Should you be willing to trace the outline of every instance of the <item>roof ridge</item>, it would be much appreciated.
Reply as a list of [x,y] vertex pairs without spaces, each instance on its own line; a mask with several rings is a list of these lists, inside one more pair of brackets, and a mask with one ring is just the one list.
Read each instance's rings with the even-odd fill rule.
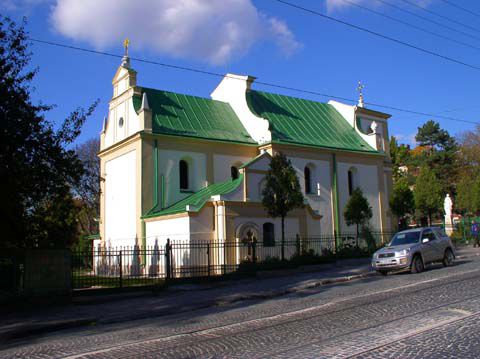
[[176,95],[184,96],[189,97],[216,102],[227,104],[229,104],[226,102],[217,100],[207,97],[205,97],[197,95],[183,93],[166,90],[153,88],[150,87],[138,86],[137,87],[143,90],[148,90],[150,91],[161,92]]
[[326,105],[334,107],[332,105],[327,102],[322,102],[306,98],[289,95],[273,92],[262,91],[258,90],[249,90],[249,92],[254,92],[262,94],[266,94],[278,96],[281,96],[295,99],[300,100],[312,102]]

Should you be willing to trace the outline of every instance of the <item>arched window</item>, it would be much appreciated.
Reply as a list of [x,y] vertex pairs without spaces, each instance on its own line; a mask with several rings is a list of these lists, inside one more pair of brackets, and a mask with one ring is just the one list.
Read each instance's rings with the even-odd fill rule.
[[348,187],[349,195],[352,195],[353,192],[356,187],[358,187],[357,178],[357,172],[356,168],[350,168],[348,172]]
[[189,188],[189,173],[188,165],[187,161],[183,160],[180,160],[179,165],[179,172],[180,186],[180,190],[188,190]]
[[275,246],[274,224],[270,222],[268,222],[263,224],[263,245],[264,247],[268,247]]
[[239,175],[239,172],[237,167],[236,166],[232,166],[231,169],[231,176],[232,180],[238,179]]
[[312,193],[311,174],[311,170],[307,165],[304,169],[304,173],[305,189],[305,193],[308,194]]

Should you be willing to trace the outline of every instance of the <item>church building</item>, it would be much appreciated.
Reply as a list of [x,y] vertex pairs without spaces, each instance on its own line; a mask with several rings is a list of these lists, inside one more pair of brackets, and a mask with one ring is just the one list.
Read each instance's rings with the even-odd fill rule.
[[166,239],[189,241],[204,240],[237,243],[249,233],[262,244],[280,240],[281,226],[279,218],[270,218],[261,204],[261,195],[271,156],[278,152],[284,153],[290,160],[298,175],[305,201],[305,207],[290,212],[285,222],[286,238],[331,236],[355,232],[354,227],[347,226],[343,217],[344,208],[354,188],[360,187],[372,208],[371,228],[380,231],[391,231],[393,220],[387,203],[392,189],[392,168],[388,150],[388,119],[390,115],[365,108],[362,96],[357,107],[334,101],[324,103],[273,93],[255,90],[255,77],[227,74],[207,98],[137,86],[137,75],[126,54],[113,79],[113,95],[101,134],[101,210],[100,233],[101,246],[149,246],[165,243]]

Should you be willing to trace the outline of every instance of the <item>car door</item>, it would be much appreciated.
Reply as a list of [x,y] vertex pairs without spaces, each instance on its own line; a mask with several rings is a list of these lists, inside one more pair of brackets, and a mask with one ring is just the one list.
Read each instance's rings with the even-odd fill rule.
[[[435,247],[435,242],[436,238],[432,230],[433,229],[427,228],[429,229],[425,229],[422,233],[421,239],[422,243],[422,252],[423,258],[425,263],[429,263],[434,261],[436,260],[437,250]],[[425,243],[423,243],[424,238],[429,240]]]
[[435,228],[433,228],[432,231],[431,239],[429,243],[431,247],[432,253],[432,257],[431,261],[440,261],[443,259],[445,248],[445,242],[441,236],[437,233]]
[[438,249],[439,255],[441,255],[441,259],[440,257],[439,260],[443,259],[445,251],[445,250],[451,246],[451,241],[449,236],[445,234],[445,232],[440,228],[434,228],[434,230],[433,230],[435,234],[438,239],[438,244],[439,242]]

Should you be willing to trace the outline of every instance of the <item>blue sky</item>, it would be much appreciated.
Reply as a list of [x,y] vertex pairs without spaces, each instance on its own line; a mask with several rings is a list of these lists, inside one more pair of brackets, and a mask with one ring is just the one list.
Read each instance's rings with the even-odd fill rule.
[[[476,86],[480,79],[480,71],[458,65],[284,6],[272,0],[147,0],[133,2],[126,0],[0,0],[3,13],[18,21],[23,15],[28,17],[28,30],[32,37],[122,54],[122,39],[126,36],[131,38],[130,56],[222,73],[250,74],[263,81],[350,98],[357,98],[356,87],[359,80],[365,83],[365,101],[432,113],[438,113],[470,121],[479,121],[480,105]],[[82,142],[99,134],[103,117],[107,114],[108,102],[112,94],[111,80],[120,61],[116,59],[37,44],[33,44],[33,64],[41,69],[35,81],[35,100],[58,105],[47,116],[57,123],[77,106],[87,106],[97,98],[102,101],[93,117],[88,120],[78,142]],[[480,67],[480,51],[449,42],[398,24],[350,5],[343,0],[290,0],[295,3]],[[377,0],[348,0],[480,48],[480,18],[450,6],[441,0],[410,0],[466,25],[461,26],[427,13],[400,0],[386,0],[408,10],[469,34],[465,35],[448,30],[383,5]],[[219,82],[217,78],[133,62],[132,66],[138,71],[138,85],[207,97]],[[402,142],[410,143],[418,127],[429,118],[385,110],[391,114],[390,134],[397,135]],[[474,125],[438,119],[442,127],[454,134],[471,129]],[[327,102],[326,98],[271,89],[258,85],[256,89],[287,94]],[[472,0],[459,0],[455,3],[480,14],[480,2]]]

